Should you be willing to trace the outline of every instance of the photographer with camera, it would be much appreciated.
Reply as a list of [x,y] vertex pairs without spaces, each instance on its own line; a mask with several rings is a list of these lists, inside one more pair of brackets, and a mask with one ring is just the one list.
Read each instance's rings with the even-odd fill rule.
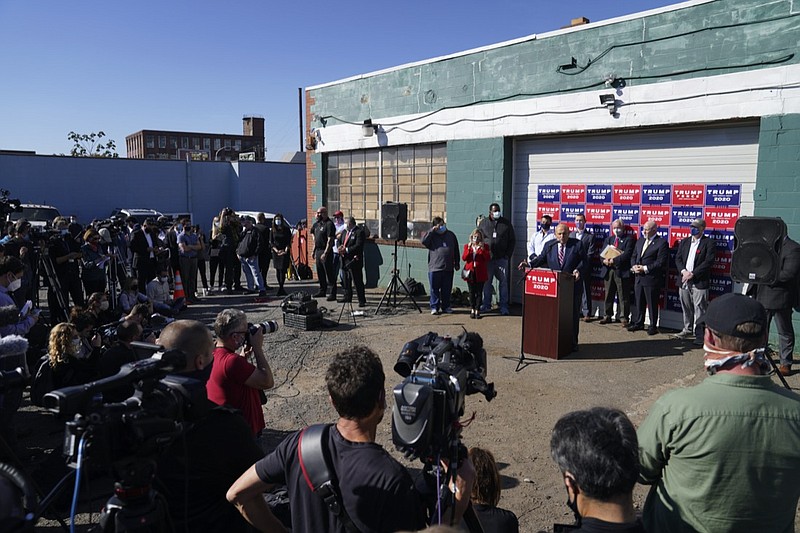
[[[227,405],[240,410],[256,437],[265,428],[261,392],[274,387],[274,377],[263,350],[264,335],[267,326],[261,324],[251,327],[244,312],[234,309],[225,309],[217,315],[214,325],[214,329],[217,338],[211,375],[207,384],[208,398],[219,405]],[[256,365],[250,364],[248,357],[254,358]]]
[[[225,499],[226,490],[248,467],[263,456],[247,424],[237,412],[225,407],[218,407],[205,398],[189,408],[184,432],[159,457],[156,478],[156,486],[167,501],[175,531],[194,531],[234,533],[251,531],[250,527],[237,511]],[[214,343],[209,330],[203,323],[191,320],[178,320],[165,327],[157,342],[167,350],[179,350],[186,355],[186,365],[179,374],[194,377],[212,364]]]
[[[16,304],[13,299],[12,294],[21,286],[24,269],[24,265],[19,258],[11,256],[5,256],[0,259],[0,306],[3,307]],[[14,334],[22,336],[26,335],[38,320],[38,309],[21,318],[16,323],[10,323],[0,326],[0,336],[5,336]]]
[[[354,346],[334,356],[325,377],[330,399],[339,416],[336,423],[327,427],[327,433],[321,440],[321,454],[326,455],[328,470],[332,470],[333,486],[340,503],[340,513],[336,515],[319,493],[315,494],[308,486],[298,452],[305,430],[290,435],[273,452],[250,467],[229,489],[227,497],[250,523],[261,531],[284,532],[285,528],[275,517],[263,499],[262,493],[276,484],[287,483],[289,494],[293,533],[316,533],[322,531],[392,532],[404,529],[417,531],[426,526],[426,505],[408,471],[375,442],[378,426],[383,418],[386,406],[385,378],[381,362],[377,355],[365,346]],[[468,504],[474,478],[474,471],[468,458],[459,467],[455,487],[456,507],[451,509],[455,523],[459,522]],[[313,459],[304,454],[302,464],[308,464]]]
[[[85,302],[80,277],[80,269],[79,265],[82,255],[79,244],[69,233],[67,219],[57,216],[54,220],[54,227],[58,235],[51,238],[48,244],[48,254],[52,262],[55,273],[59,283],[64,302],[68,305],[70,296],[74,305],[83,306]],[[59,304],[54,292],[55,287],[48,287],[48,303],[51,317],[60,316],[57,311]],[[63,309],[64,315],[68,315],[69,309]]]

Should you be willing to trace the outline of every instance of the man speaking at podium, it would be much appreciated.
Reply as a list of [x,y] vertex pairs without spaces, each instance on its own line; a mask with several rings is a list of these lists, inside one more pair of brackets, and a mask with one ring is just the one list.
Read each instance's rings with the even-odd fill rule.
[[[547,242],[541,253],[537,256],[531,255],[528,262],[520,263],[519,268],[523,270],[527,267],[532,268],[545,267],[555,271],[571,273],[576,282],[580,280],[580,270],[582,270],[587,259],[580,241],[576,239],[569,239],[570,231],[566,224],[562,223],[555,228],[555,240]],[[573,293],[573,344],[572,351],[578,351],[578,336],[580,312],[581,311],[580,300],[582,293],[576,289]]]

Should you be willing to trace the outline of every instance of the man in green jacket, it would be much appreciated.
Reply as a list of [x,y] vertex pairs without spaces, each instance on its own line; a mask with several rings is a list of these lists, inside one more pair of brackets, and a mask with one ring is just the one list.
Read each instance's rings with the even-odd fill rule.
[[643,512],[645,528],[649,533],[693,531],[722,532],[751,531],[792,532],[800,492],[800,396],[775,384],[769,375],[770,367],[763,350],[767,339],[767,312],[759,302],[739,294],[728,294],[711,301],[706,314],[704,339],[705,366],[710,376],[697,386],[668,392],[657,400],[638,432],[641,467],[640,483],[652,485]]

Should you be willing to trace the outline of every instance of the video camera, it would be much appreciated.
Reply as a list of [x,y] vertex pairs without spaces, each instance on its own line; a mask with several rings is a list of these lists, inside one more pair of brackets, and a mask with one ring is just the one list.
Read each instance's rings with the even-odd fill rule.
[[[72,420],[65,423],[64,455],[69,458],[71,466],[77,467],[80,440],[85,437],[86,443],[85,455],[96,465],[105,466],[126,465],[140,458],[152,458],[165,449],[182,433],[186,414],[196,405],[202,405],[206,396],[204,383],[188,377],[170,374],[183,368],[186,360],[185,354],[177,350],[164,351],[159,345],[149,345],[152,357],[124,365],[116,375],[89,383],[60,389],[44,394],[43,406],[60,417],[74,416]],[[132,385],[135,390],[134,395],[122,402],[103,404],[102,393],[128,388]]]
[[434,462],[438,456],[447,457],[460,443],[461,426],[458,419],[464,414],[465,395],[482,393],[488,402],[497,395],[493,383],[486,383],[487,361],[482,339],[479,334],[466,331],[454,339],[431,332],[405,344],[393,369],[405,379],[393,389],[395,402],[392,415],[392,439],[398,449],[410,457],[417,457],[427,464]]
[[9,198],[10,192],[4,189],[0,189],[0,215],[2,219],[6,219],[8,215],[14,212],[19,212],[23,211],[20,200],[18,199],[13,199]]

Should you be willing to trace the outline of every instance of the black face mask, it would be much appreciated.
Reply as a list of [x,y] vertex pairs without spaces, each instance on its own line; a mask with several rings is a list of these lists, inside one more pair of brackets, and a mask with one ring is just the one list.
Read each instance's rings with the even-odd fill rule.
[[567,499],[566,504],[570,509],[573,512],[577,526],[580,527],[582,520],[581,516],[579,513],[577,503],[577,493],[574,501],[570,499],[569,489],[567,487]]
[[551,224],[547,223],[546,224],[542,224],[541,227],[544,231],[549,231]]

